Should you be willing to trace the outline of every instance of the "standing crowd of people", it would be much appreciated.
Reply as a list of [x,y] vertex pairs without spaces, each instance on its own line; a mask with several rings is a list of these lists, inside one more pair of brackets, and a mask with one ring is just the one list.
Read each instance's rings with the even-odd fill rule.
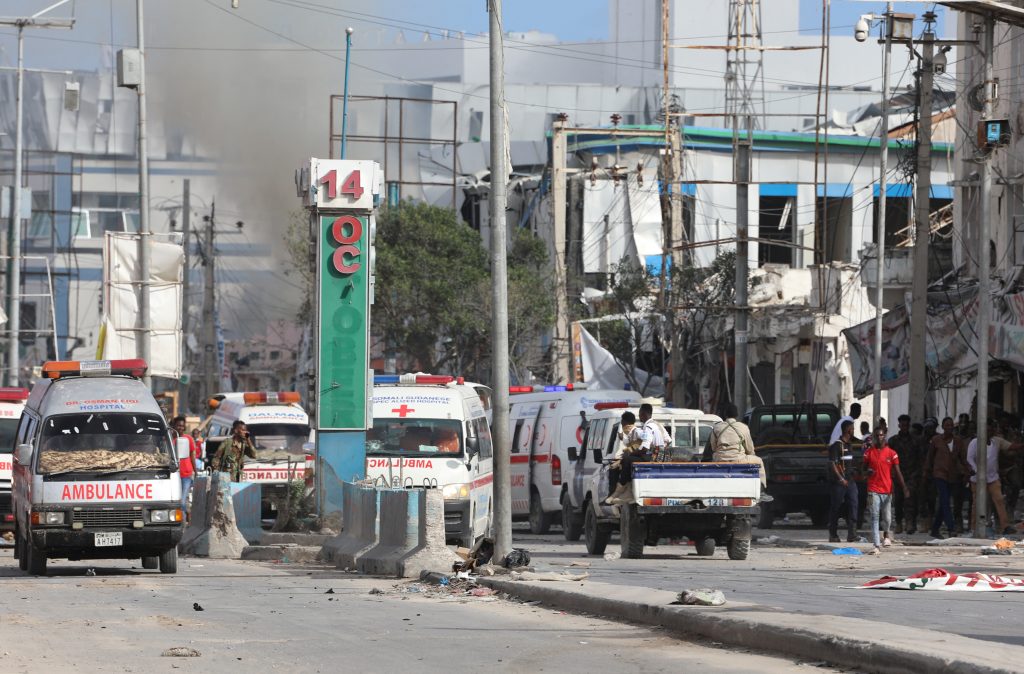
[[[860,436],[855,433],[855,425],[861,414],[861,405],[853,403],[848,414],[836,423],[829,445],[828,481],[830,486],[829,540],[840,543],[838,527],[840,517],[846,520],[848,541],[859,540],[857,530],[862,527],[865,509],[869,515],[875,554],[892,543],[893,534],[927,531],[935,538],[958,536],[971,529],[975,511],[973,492],[977,479],[977,432],[970,415],[962,413],[956,422],[949,416],[940,423],[933,416],[917,424],[906,414],[898,416],[896,433],[890,434],[885,419],[881,417],[873,430],[863,421]],[[986,512],[994,513],[993,532],[1003,534],[1017,534],[1013,519],[1024,478],[1021,453],[1024,449],[1019,426],[1011,415],[997,412],[987,419],[986,481],[990,506]],[[863,451],[859,466],[855,459],[855,449],[859,446]]]

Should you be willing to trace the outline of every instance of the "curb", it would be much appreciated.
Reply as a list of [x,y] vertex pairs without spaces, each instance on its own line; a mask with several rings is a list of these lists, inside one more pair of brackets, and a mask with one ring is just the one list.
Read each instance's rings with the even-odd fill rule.
[[[971,674],[1000,674],[1021,670],[1007,669],[1005,663],[1022,661],[1010,651],[1024,655],[1024,648],[1001,644],[995,650],[992,643],[953,635],[944,635],[938,642],[933,631],[886,624],[885,641],[878,639],[878,623],[860,619],[824,615],[802,616],[748,604],[734,605],[741,613],[722,608],[668,605],[677,595],[668,591],[642,590],[645,601],[637,600],[638,589],[590,581],[583,583],[551,583],[497,579],[492,577],[479,577],[480,584],[524,600],[541,602],[563,609],[664,628],[680,634],[703,637],[727,644],[852,667],[859,671],[889,673],[937,671]],[[813,620],[814,626],[808,626],[807,618]]]
[[307,546],[292,544],[275,544],[273,545],[264,545],[246,546],[241,553],[240,559],[251,561],[286,561],[299,563],[319,561],[321,548],[317,546]]

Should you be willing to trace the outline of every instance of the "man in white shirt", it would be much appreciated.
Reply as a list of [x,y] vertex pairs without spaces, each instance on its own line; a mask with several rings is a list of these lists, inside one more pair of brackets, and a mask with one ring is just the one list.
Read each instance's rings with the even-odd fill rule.
[[[993,503],[998,518],[1001,534],[1014,534],[1019,533],[1009,523],[999,475],[999,455],[1001,451],[1006,452],[1019,451],[1024,448],[1024,443],[1014,444],[996,434],[998,430],[994,418],[989,417],[987,426],[989,439],[986,455],[986,481],[988,495]],[[977,483],[978,438],[976,437],[970,441],[967,452],[967,462],[972,471],[970,480],[973,484]],[[977,497],[972,503],[971,526],[975,521]]]
[[848,421],[855,422],[860,416],[861,412],[861,408],[860,404],[855,402],[850,407],[850,415],[841,417],[836,423],[829,440],[829,446],[833,445],[842,435],[842,425],[844,421]]

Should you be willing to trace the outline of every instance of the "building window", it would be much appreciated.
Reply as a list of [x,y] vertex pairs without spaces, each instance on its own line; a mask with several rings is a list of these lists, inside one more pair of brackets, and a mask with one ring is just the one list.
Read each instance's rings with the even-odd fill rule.
[[269,356],[270,360],[275,361],[280,359],[281,352],[276,350],[269,352]]

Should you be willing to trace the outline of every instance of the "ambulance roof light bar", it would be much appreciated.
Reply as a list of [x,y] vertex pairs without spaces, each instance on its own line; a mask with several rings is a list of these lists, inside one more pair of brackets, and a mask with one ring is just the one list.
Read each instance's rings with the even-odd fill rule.
[[444,385],[452,383],[460,384],[464,384],[464,377],[456,377],[445,375],[435,375],[419,373],[407,373],[402,375],[394,374],[386,374],[374,375],[373,381],[374,385],[392,384],[411,385],[427,385],[431,384],[438,385]]
[[25,388],[11,387],[0,387],[0,402],[21,402],[26,401],[30,393],[29,389]]
[[264,404],[282,404],[299,403],[301,400],[299,393],[295,392],[245,392],[243,395],[243,401],[245,405]]
[[44,377],[56,380],[63,377],[78,376],[98,376],[123,375],[140,378],[144,375],[147,369],[147,363],[141,359],[124,359],[122,360],[85,361],[47,361],[42,368],[42,373]]
[[568,392],[588,389],[588,385],[584,383],[579,382],[575,383],[571,383],[555,385],[515,385],[509,387],[509,394],[518,394],[538,392]]
[[624,409],[629,407],[630,403],[623,401],[607,401],[603,402],[594,403],[594,409],[598,411],[613,409]]

